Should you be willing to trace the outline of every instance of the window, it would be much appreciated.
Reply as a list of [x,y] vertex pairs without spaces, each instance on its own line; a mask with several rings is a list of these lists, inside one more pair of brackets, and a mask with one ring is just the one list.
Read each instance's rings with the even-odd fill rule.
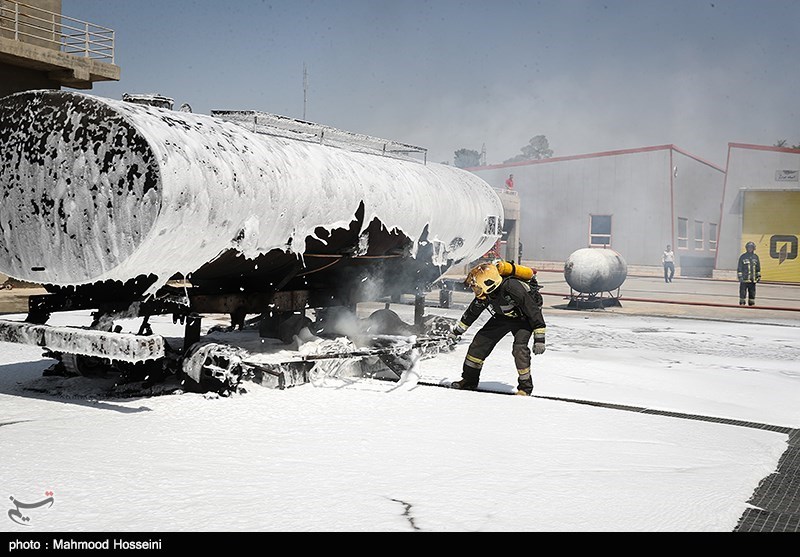
[[688,219],[679,217],[678,220],[677,243],[677,247],[679,248],[688,249]]
[[485,219],[485,227],[484,234],[488,236],[493,236],[501,234],[501,221],[500,217],[496,216],[487,216]]
[[709,223],[709,234],[708,238],[709,248],[710,251],[716,251],[717,247],[717,224],[713,223]]
[[590,215],[590,246],[607,246],[611,244],[611,215]]
[[697,250],[704,250],[704,244],[703,227],[704,223],[701,221],[695,221],[695,230],[694,239],[695,237],[694,248]]

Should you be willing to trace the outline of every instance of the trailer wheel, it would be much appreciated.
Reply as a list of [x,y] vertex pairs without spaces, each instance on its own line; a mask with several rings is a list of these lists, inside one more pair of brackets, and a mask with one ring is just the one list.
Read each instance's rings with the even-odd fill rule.
[[95,357],[75,354],[62,354],[61,359],[65,372],[71,376],[98,377],[105,375],[111,367],[109,360]]

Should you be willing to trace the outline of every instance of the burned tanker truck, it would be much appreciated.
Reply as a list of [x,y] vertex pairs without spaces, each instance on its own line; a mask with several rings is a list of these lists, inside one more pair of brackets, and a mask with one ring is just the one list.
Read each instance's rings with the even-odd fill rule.
[[[0,341],[41,345],[65,372],[87,375],[112,367],[136,378],[182,373],[200,383],[205,376],[241,365],[248,358],[224,343],[201,342],[201,319],[210,314],[230,316],[229,330],[255,329],[260,338],[292,342],[305,327],[315,335],[332,326],[331,314],[355,310],[356,304],[413,294],[418,303],[450,266],[474,260],[494,245],[503,231],[503,208],[491,186],[467,171],[409,156],[423,149],[256,111],[216,111],[205,115],[63,91],[29,91],[0,98],[0,273],[45,287],[47,294],[31,296],[26,321],[0,320]],[[150,318],[167,315],[184,326],[181,342],[152,333]],[[92,326],[77,327],[48,324],[55,312],[92,310]],[[439,339],[441,331],[417,311],[410,330],[418,338]],[[125,333],[114,321],[136,318],[139,327]],[[391,323],[379,310],[372,323]],[[372,342],[354,349],[382,351]],[[288,377],[277,377],[278,387],[292,384]],[[262,365],[264,377],[277,375]]]

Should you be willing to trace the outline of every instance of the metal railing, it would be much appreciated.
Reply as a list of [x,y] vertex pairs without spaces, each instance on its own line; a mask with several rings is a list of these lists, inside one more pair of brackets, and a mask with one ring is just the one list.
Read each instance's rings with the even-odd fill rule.
[[515,190],[511,190],[506,187],[501,188],[495,187],[492,188],[500,195],[505,195],[513,197],[518,197],[519,193]]
[[[237,124],[253,132],[333,146],[357,152],[363,152],[421,162],[427,165],[427,149],[407,144],[343,130],[276,114],[250,110],[212,110],[210,115]],[[422,157],[421,161],[415,157]]]
[[89,58],[114,65],[115,49],[115,36],[113,30],[88,22],[69,17],[28,4],[11,0],[0,0],[0,36],[26,43],[53,49],[67,54]]

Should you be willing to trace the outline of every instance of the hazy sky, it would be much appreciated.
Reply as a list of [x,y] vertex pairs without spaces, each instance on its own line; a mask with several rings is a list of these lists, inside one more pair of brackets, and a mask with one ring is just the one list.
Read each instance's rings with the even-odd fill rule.
[[121,82],[96,84],[91,93],[119,99],[123,93],[159,93],[190,104],[195,112],[206,113],[213,109],[253,109],[301,118],[304,112],[303,67],[308,73],[306,120],[426,147],[429,161],[452,163],[455,149],[486,149],[488,164],[511,158],[535,135],[546,135],[556,156],[671,143],[724,167],[728,141],[770,145],[781,139],[800,144],[800,36],[800,0],[489,0],[285,0],[63,0],[63,14],[115,29],[117,62],[123,72]]

